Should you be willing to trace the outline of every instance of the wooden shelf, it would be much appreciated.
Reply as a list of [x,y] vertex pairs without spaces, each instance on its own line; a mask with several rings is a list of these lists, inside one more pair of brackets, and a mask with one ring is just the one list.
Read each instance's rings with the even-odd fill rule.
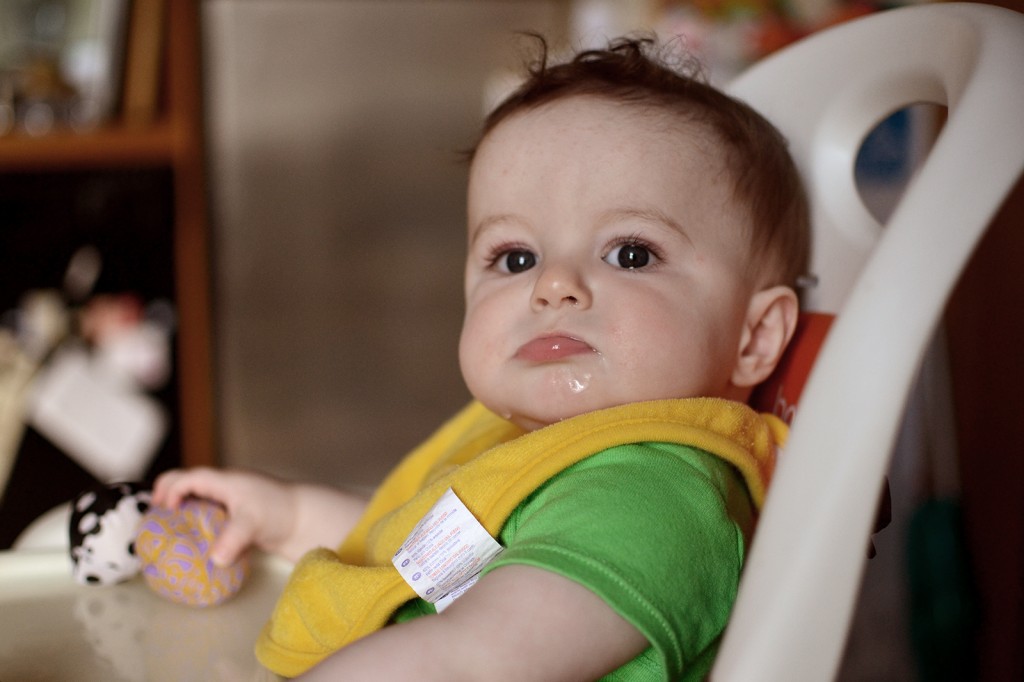
[[209,245],[202,123],[200,0],[168,0],[149,7],[164,6],[164,35],[157,58],[162,59],[161,108],[152,122],[129,125],[118,120],[87,134],[67,130],[37,137],[16,133],[0,137],[0,173],[49,172],[165,167],[172,171],[174,199],[173,254],[176,305],[178,314],[177,352],[181,451],[182,464],[189,466],[214,464],[216,441],[213,391],[210,310]]
[[24,134],[11,134],[0,138],[0,171],[7,172],[91,168],[102,169],[141,166],[170,166],[174,164],[175,144],[174,128],[167,120],[142,128],[130,128],[112,125],[89,132],[58,131],[42,136],[34,137]]

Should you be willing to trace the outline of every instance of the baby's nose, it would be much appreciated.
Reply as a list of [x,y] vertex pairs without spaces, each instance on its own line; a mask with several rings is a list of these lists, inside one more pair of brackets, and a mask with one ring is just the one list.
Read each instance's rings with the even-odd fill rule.
[[567,265],[545,265],[539,273],[533,290],[532,307],[537,310],[552,307],[559,307],[567,305],[579,308],[589,308],[593,299],[590,290],[581,272]]

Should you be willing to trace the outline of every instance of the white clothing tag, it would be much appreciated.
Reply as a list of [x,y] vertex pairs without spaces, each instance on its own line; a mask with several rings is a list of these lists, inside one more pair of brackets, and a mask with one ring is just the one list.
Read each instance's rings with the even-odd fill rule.
[[437,613],[441,613],[457,599],[463,595],[467,591],[479,580],[479,572],[469,578],[463,583],[454,589],[440,597],[434,604]]
[[477,581],[479,572],[504,549],[494,540],[450,487],[416,526],[391,560],[405,580],[421,598],[435,605],[438,612],[442,611]]

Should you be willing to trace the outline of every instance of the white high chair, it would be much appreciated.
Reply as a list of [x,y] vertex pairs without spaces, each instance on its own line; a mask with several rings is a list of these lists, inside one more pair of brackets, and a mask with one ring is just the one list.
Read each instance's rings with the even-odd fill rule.
[[[740,589],[740,594],[713,672],[713,680],[827,680],[836,675],[862,574],[877,500],[909,391],[947,299],[970,254],[1024,166],[1024,15],[992,6],[952,3],[916,6],[882,12],[821,32],[764,60],[734,81],[728,90],[769,117],[789,139],[810,194],[814,232],[813,272],[820,280],[806,301],[811,310],[839,313],[810,376],[762,516]],[[919,101],[948,106],[948,119],[931,152],[884,228],[866,210],[854,182],[854,160],[865,135],[889,114]]]

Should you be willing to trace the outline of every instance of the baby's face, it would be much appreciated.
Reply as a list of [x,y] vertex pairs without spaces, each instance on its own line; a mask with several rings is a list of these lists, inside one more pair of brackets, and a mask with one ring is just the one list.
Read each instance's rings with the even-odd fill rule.
[[480,145],[471,169],[468,196],[468,255],[465,280],[466,314],[460,345],[460,364],[470,392],[493,411],[530,430],[589,411],[642,400],[700,396],[736,397],[731,378],[740,350],[743,323],[754,288],[745,275],[747,251],[743,237],[745,215],[733,199],[730,179],[712,144],[691,124],[670,123],[664,116],[594,98],[575,97],[515,115],[499,124]]

